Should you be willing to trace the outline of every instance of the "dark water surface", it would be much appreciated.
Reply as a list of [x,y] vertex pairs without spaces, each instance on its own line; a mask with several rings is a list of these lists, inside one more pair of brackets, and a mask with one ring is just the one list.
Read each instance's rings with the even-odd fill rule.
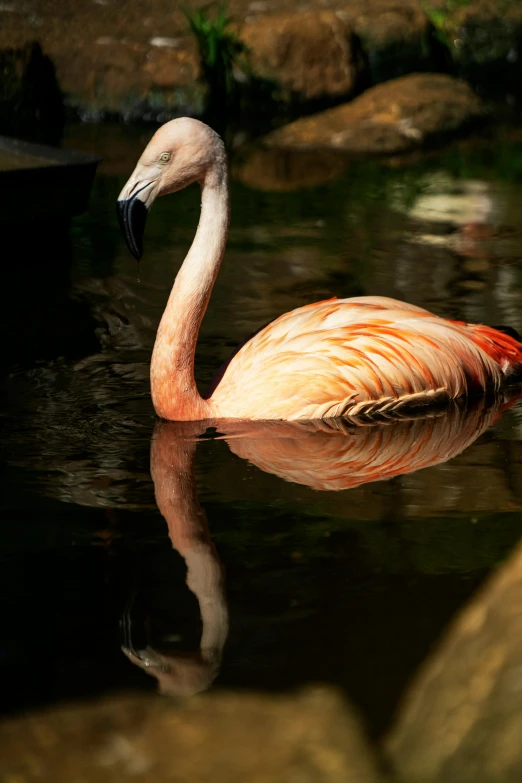
[[[106,155],[92,193],[90,212],[74,221],[69,241],[46,247],[41,257],[24,255],[23,233],[1,294],[7,366],[2,413],[3,443],[0,668],[3,711],[125,688],[154,689],[159,679],[165,691],[186,692],[207,685],[279,691],[317,680],[339,685],[358,706],[374,737],[387,729],[406,685],[451,618],[522,534],[522,408],[515,405],[494,424],[495,410],[459,411],[423,423],[408,422],[359,433],[251,432],[228,440],[174,427],[156,428],[157,484],[175,500],[158,511],[149,464],[155,418],[149,397],[148,363],[156,329],[172,280],[190,244],[198,219],[199,195],[196,188],[157,202],[148,222],[140,278],[116,226],[114,203],[148,136],[140,131],[93,127],[72,129],[68,144]],[[522,140],[507,137],[456,147],[420,163],[348,163],[333,155],[284,156],[259,152],[234,156],[232,187],[232,227],[227,254],[202,329],[197,358],[197,380],[203,385],[238,342],[283,311],[325,297],[373,294],[396,296],[450,317],[522,327]],[[390,480],[372,483],[380,457],[398,462]],[[198,654],[202,626],[195,593],[202,601],[207,649]],[[186,560],[189,564],[193,593],[186,587]]]

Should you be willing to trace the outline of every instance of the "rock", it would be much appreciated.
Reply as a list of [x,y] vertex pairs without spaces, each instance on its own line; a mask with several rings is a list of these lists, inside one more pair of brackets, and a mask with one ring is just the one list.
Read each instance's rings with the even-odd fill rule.
[[326,689],[315,689],[286,697],[221,693],[194,699],[179,708],[166,700],[150,696],[119,697],[5,720],[0,724],[0,780],[23,783],[40,780],[68,783],[74,781],[106,783],[129,780],[154,783],[170,782],[227,783],[234,781],[254,783],[376,783],[379,779],[369,746],[364,741],[356,720],[338,696]]
[[2,76],[0,83],[0,134],[17,137],[28,141],[52,144],[57,144],[62,134],[64,123],[64,112],[61,94],[57,82],[53,65],[37,43],[31,43],[18,48],[0,50],[0,72]]
[[417,783],[518,783],[522,778],[522,550],[521,546],[457,619],[438,648],[424,665],[409,691],[387,744],[401,780]]
[[200,74],[199,60],[193,47],[187,46],[182,49],[155,48],[148,52],[144,69],[151,79],[151,86],[166,88],[188,87],[199,78]]
[[[244,41],[251,46],[254,71],[258,76],[279,81],[281,100],[341,99],[357,92],[362,83],[375,83],[417,70],[432,70],[439,64],[431,60],[442,51],[440,41],[433,47],[433,25],[465,76],[476,66],[503,78],[495,81],[497,98],[500,85],[506,89],[504,75],[519,75],[522,61],[522,13],[519,0],[477,0],[465,3],[442,0],[320,0],[315,0],[307,11],[293,0],[233,0],[229,9]],[[43,50],[55,65],[58,82],[69,104],[87,116],[112,111],[126,117],[145,116],[150,119],[168,112],[202,112],[207,97],[200,80],[201,66],[192,38],[187,35],[187,21],[179,5],[160,0],[125,4],[125,13],[116,13],[114,1],[76,3],[72,14],[67,3],[39,2],[32,11],[26,3],[0,3],[0,49],[20,48],[38,38]],[[509,86],[513,94],[520,89],[521,80],[513,78]],[[186,5],[192,12],[202,5],[194,0],[187,0]],[[260,102],[251,90],[253,104]]]
[[347,22],[360,39],[369,67],[372,82],[376,83],[424,68],[431,63],[430,40],[430,22],[419,0],[351,0],[338,12],[338,16]]
[[450,51],[459,71],[467,78],[490,87],[498,101],[499,89],[512,89],[520,94],[520,75],[522,71],[522,11],[519,0],[505,0],[501,3],[490,0],[475,0],[471,3],[447,5],[444,1],[430,0],[426,6],[428,13],[440,36]]
[[254,75],[260,78],[273,81],[279,85],[284,99],[296,98],[303,101],[328,97],[333,98],[350,95],[355,90],[361,69],[361,62],[352,31],[346,22],[332,11],[306,11],[308,12],[269,15],[258,17],[253,22],[247,22],[240,30],[240,37],[250,50],[250,60]]
[[479,2],[457,8],[449,21],[449,27],[454,29],[455,37],[452,41],[456,57],[461,60],[467,58],[477,63],[491,63],[502,60],[516,64],[520,58],[520,45],[522,38],[522,10],[519,3],[504,4],[501,9],[498,3],[493,3],[487,0],[479,0]]
[[192,42],[185,41],[183,46],[177,49],[99,37],[94,47],[81,48],[74,60],[66,64],[67,55],[57,54],[57,68],[61,78],[61,86],[73,106],[81,106],[84,112],[112,112],[126,115],[143,114],[149,111],[155,114],[174,111],[182,105],[191,106],[201,110],[205,88],[199,83],[200,71],[199,58]]
[[329,150],[314,152],[255,148],[243,163],[232,166],[233,177],[254,190],[289,192],[294,191],[307,187],[316,187],[336,179],[341,176],[346,167],[346,160],[338,152]]
[[296,121],[268,135],[265,140],[267,145],[288,149],[333,148],[355,153],[378,154],[391,154],[409,151],[442,139],[463,129],[481,116],[482,108],[480,101],[465,82],[443,74],[413,74],[373,87],[351,102]]

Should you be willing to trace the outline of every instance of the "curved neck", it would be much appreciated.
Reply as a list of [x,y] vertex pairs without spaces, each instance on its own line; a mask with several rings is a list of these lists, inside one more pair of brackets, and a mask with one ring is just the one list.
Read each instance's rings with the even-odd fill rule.
[[225,158],[217,160],[202,182],[202,197],[200,219],[194,241],[176,278],[158,330],[151,362],[151,389],[154,408],[160,417],[171,420],[199,420],[211,416],[210,404],[199,395],[194,378],[194,357],[198,333],[223,256],[227,240],[230,210],[227,166]]

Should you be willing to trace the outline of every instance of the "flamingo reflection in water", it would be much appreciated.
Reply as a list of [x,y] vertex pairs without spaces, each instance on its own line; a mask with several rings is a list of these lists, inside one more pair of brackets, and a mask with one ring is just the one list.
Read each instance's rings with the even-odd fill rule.
[[199,438],[211,427],[220,427],[215,437],[225,439],[232,452],[262,470],[290,482],[306,485],[315,490],[328,491],[346,490],[366,483],[384,480],[446,462],[464,451],[522,396],[522,391],[509,398],[482,399],[466,405],[454,403],[427,416],[351,422],[344,420],[297,422],[247,422],[231,421],[177,422],[157,421],[151,444],[151,469],[157,505],[167,524],[172,545],[183,557],[187,566],[187,584],[198,600],[202,624],[200,647],[198,653],[162,653],[149,646],[139,651],[133,648],[130,631],[123,649],[130,660],[157,679],[161,693],[188,696],[208,688],[218,674],[229,627],[223,567],[212,541],[205,513],[198,501],[194,470],[194,456]]
[[157,505],[168,526],[169,536],[173,546],[184,559],[187,566],[187,585],[198,600],[202,624],[202,632],[199,652],[169,654],[161,653],[149,646],[142,650],[133,649],[130,612],[123,618],[128,633],[123,650],[129,659],[157,679],[160,692],[167,695],[188,696],[207,689],[219,671],[223,649],[228,635],[228,610],[225,593],[224,570],[211,538],[206,515],[198,501],[194,470],[194,457],[197,437],[201,432],[201,423],[174,424],[170,427],[164,422],[158,422],[152,436],[150,464]]

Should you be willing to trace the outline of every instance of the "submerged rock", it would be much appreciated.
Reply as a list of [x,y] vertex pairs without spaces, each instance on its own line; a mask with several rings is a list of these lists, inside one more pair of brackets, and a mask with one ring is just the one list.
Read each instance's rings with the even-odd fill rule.
[[522,778],[522,552],[520,547],[456,620],[439,647],[423,667],[411,688],[388,741],[389,750],[402,780],[415,783],[518,783]]
[[285,148],[303,149],[310,148],[333,148],[355,153],[378,154],[390,154],[404,152],[433,143],[460,131],[477,120],[483,113],[481,102],[465,82],[443,74],[413,74],[384,83],[372,88],[351,102],[296,121],[268,135],[265,140],[267,145]]
[[221,783],[240,782],[253,783],[376,783],[380,779],[369,747],[364,740],[357,721],[338,696],[326,689],[313,689],[298,695],[277,696],[218,694],[195,699],[180,707],[157,697],[120,697],[4,720],[0,725],[0,779],[7,781],[51,780],[55,783],[125,781]]
[[240,31],[240,37],[249,49],[251,65],[255,76],[274,82],[280,87],[283,99],[297,98],[301,100],[309,100],[328,97],[348,96],[354,91],[360,74],[362,63],[355,38],[346,21],[331,11],[308,11],[299,13],[291,13],[261,16],[243,25]]

